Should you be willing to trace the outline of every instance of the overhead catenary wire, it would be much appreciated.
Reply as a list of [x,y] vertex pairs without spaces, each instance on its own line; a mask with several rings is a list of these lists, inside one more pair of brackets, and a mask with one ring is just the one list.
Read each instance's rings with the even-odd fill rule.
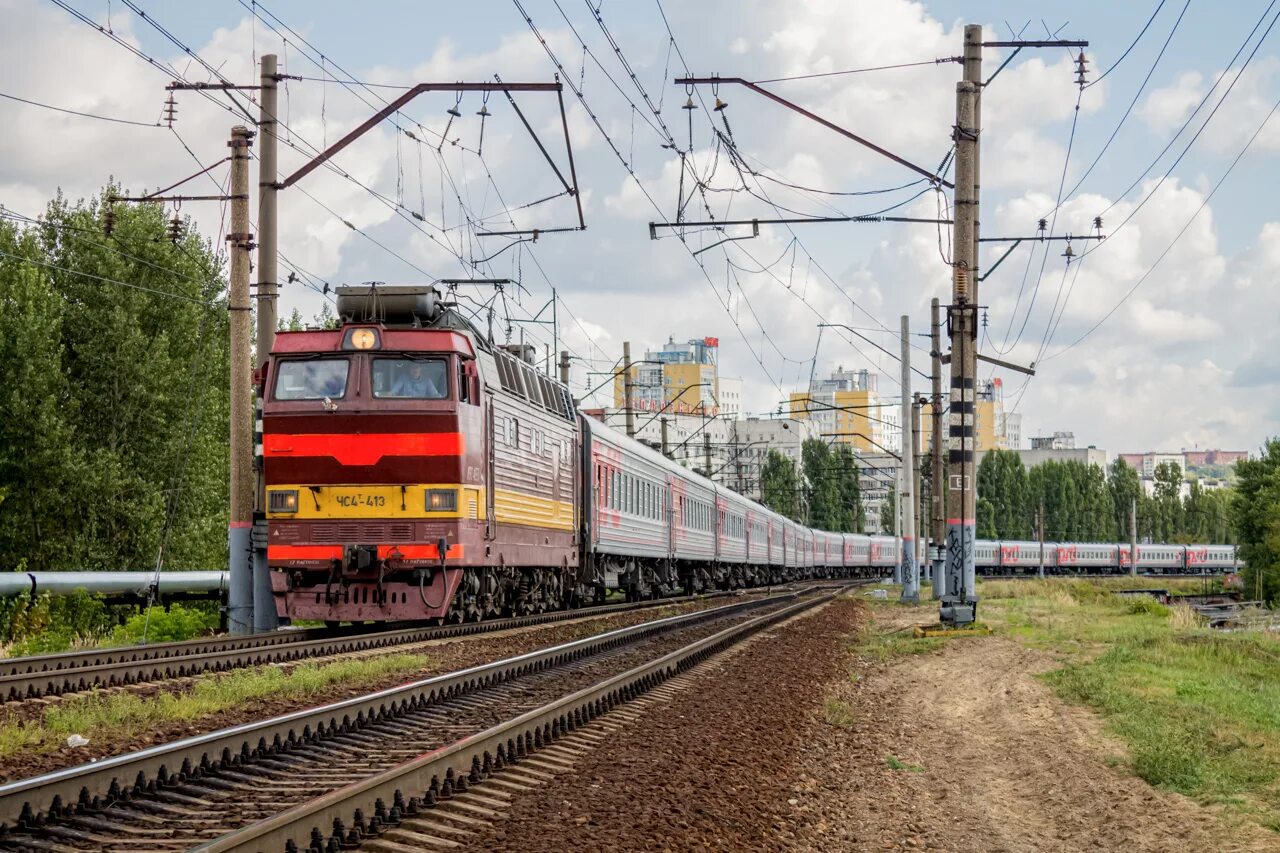
[[92,113],[85,112],[57,106],[5,93],[0,93],[0,98],[2,98],[51,111],[107,122],[140,127],[153,128],[164,127],[159,121],[151,123]]

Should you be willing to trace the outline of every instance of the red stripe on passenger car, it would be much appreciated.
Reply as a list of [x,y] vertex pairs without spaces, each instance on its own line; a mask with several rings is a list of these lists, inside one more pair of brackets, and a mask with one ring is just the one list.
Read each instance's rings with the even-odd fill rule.
[[434,433],[309,434],[268,433],[264,435],[263,453],[267,457],[332,457],[343,465],[366,466],[377,464],[383,457],[444,456],[460,455],[465,451],[462,433],[452,432]]

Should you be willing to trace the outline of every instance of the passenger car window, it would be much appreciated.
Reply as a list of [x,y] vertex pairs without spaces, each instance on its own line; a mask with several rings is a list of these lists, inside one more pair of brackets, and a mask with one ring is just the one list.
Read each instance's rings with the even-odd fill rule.
[[286,360],[278,363],[274,393],[274,400],[318,400],[323,398],[338,399],[344,396],[347,382],[349,362],[344,358],[332,359]]
[[449,393],[448,372],[446,362],[440,359],[380,358],[373,362],[373,394],[374,398],[445,399]]

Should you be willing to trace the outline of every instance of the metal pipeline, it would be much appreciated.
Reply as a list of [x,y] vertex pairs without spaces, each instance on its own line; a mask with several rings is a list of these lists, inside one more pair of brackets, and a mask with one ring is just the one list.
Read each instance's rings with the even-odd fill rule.
[[[91,593],[146,596],[156,574],[150,571],[37,571],[0,573],[0,597],[28,593],[34,595],[47,592],[53,595],[69,595],[79,588]],[[159,573],[158,590],[161,595],[179,593],[226,592],[228,584],[228,572],[212,570],[208,571],[167,571]]]

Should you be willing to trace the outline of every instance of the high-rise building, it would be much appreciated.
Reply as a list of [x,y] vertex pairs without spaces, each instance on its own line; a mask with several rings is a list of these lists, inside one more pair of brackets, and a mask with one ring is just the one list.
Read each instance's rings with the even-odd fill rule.
[[789,397],[790,414],[795,419],[811,421],[815,428],[815,433],[835,443],[847,444],[866,453],[897,452],[901,441],[900,417],[894,406],[882,404],[877,388],[878,376],[867,370],[847,370],[839,366],[828,378],[811,381],[808,392],[792,392]]
[[[1021,440],[1021,414],[1005,412],[1003,398],[1003,382],[998,377],[989,381],[978,383],[975,398],[975,426],[976,452],[983,453],[995,449],[1020,450]],[[916,452],[927,452],[932,447],[932,405],[927,403],[922,407],[920,440]],[[944,439],[946,434],[944,413]]]
[[[718,338],[706,337],[677,344],[672,337],[661,349],[646,352],[642,359],[636,359],[631,368],[631,409],[636,412],[719,415],[721,409],[718,370]],[[614,407],[623,411],[627,406],[624,375],[620,371],[614,381]],[[730,390],[736,404],[740,405],[741,385],[738,379],[738,385]]]

